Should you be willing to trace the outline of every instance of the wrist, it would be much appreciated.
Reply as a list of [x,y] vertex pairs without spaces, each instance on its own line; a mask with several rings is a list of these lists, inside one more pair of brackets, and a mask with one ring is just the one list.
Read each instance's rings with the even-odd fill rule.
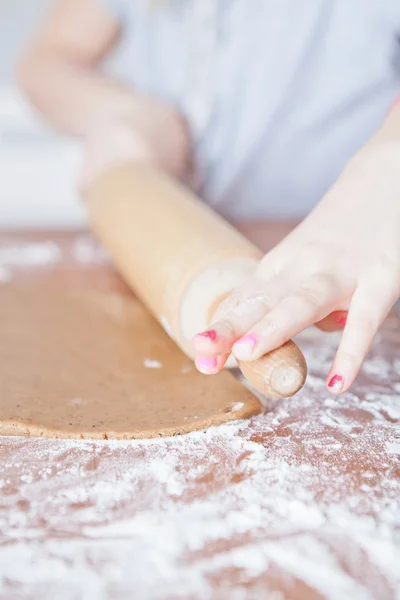
[[371,140],[372,143],[387,142],[393,141],[394,142],[400,142],[400,95],[396,98],[390,107],[385,117]]
[[400,189],[400,140],[387,139],[383,139],[379,136],[374,137],[356,153],[351,159],[344,170],[343,175],[351,175],[365,178],[372,181],[388,181]]
[[94,144],[100,145],[114,162],[123,160],[153,164],[176,178],[185,178],[190,164],[191,152],[191,144],[188,127],[185,120],[174,107],[154,97],[134,92],[121,91],[113,97],[112,101],[99,107],[89,124],[84,136],[87,147],[93,148]]

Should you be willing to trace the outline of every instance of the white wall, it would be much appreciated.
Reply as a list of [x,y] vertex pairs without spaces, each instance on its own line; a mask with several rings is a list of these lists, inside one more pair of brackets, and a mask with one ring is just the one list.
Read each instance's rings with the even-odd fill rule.
[[0,227],[78,226],[84,223],[84,211],[75,191],[75,182],[80,150],[77,144],[56,135],[42,124],[18,92],[13,81],[13,69],[15,60],[25,40],[52,0],[0,0]]

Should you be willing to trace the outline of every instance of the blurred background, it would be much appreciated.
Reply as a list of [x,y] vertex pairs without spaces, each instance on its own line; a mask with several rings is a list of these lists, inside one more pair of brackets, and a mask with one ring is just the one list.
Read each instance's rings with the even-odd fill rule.
[[13,80],[14,65],[24,43],[45,11],[54,0],[0,0],[0,227],[74,227],[82,225],[85,221],[83,208],[74,190],[78,162],[80,153],[79,144],[58,136],[45,126],[21,96]]

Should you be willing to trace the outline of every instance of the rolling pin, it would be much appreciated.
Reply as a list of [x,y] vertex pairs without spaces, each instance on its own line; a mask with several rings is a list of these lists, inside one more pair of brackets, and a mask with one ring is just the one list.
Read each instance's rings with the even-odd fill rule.
[[[190,357],[195,357],[191,342],[195,334],[206,329],[220,301],[235,287],[250,277],[258,265],[261,255],[258,249],[182,185],[152,166],[140,164],[121,164],[103,172],[85,191],[89,219],[95,233],[108,251],[120,273],[178,346]],[[303,386],[307,371],[306,362],[300,350],[291,340],[281,347],[252,362],[237,362],[244,375],[257,390],[270,397],[286,397],[294,394]]]

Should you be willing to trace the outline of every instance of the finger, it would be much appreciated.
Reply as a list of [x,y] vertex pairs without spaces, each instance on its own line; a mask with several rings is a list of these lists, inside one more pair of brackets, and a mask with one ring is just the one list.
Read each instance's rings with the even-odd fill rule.
[[331,313],[323,319],[315,324],[319,329],[325,332],[332,332],[343,329],[345,327],[347,319],[348,311],[342,310],[338,311],[335,311]]
[[256,323],[263,318],[278,299],[280,286],[278,282],[265,283],[258,280],[253,280],[231,294],[221,305],[215,313],[215,319],[209,329],[196,335],[193,339],[193,345],[197,353],[208,356],[230,353],[233,343],[242,336]]
[[395,294],[391,293],[387,287],[369,286],[362,287],[360,286],[354,294],[349,310],[347,321],[335,359],[327,380],[328,390],[337,394],[347,390],[353,382],[357,375],[365,358],[369,351],[377,331],[396,301]]
[[246,361],[256,359],[280,346],[308,326],[327,316],[337,302],[338,292],[338,287],[335,281],[328,276],[316,275],[309,278],[303,287],[282,299],[262,320],[252,327],[250,332],[234,344],[233,349],[234,356],[240,360]]
[[229,356],[229,353],[217,356],[206,356],[200,355],[195,358],[195,365],[198,370],[202,373],[208,375],[215,374],[222,370]]

